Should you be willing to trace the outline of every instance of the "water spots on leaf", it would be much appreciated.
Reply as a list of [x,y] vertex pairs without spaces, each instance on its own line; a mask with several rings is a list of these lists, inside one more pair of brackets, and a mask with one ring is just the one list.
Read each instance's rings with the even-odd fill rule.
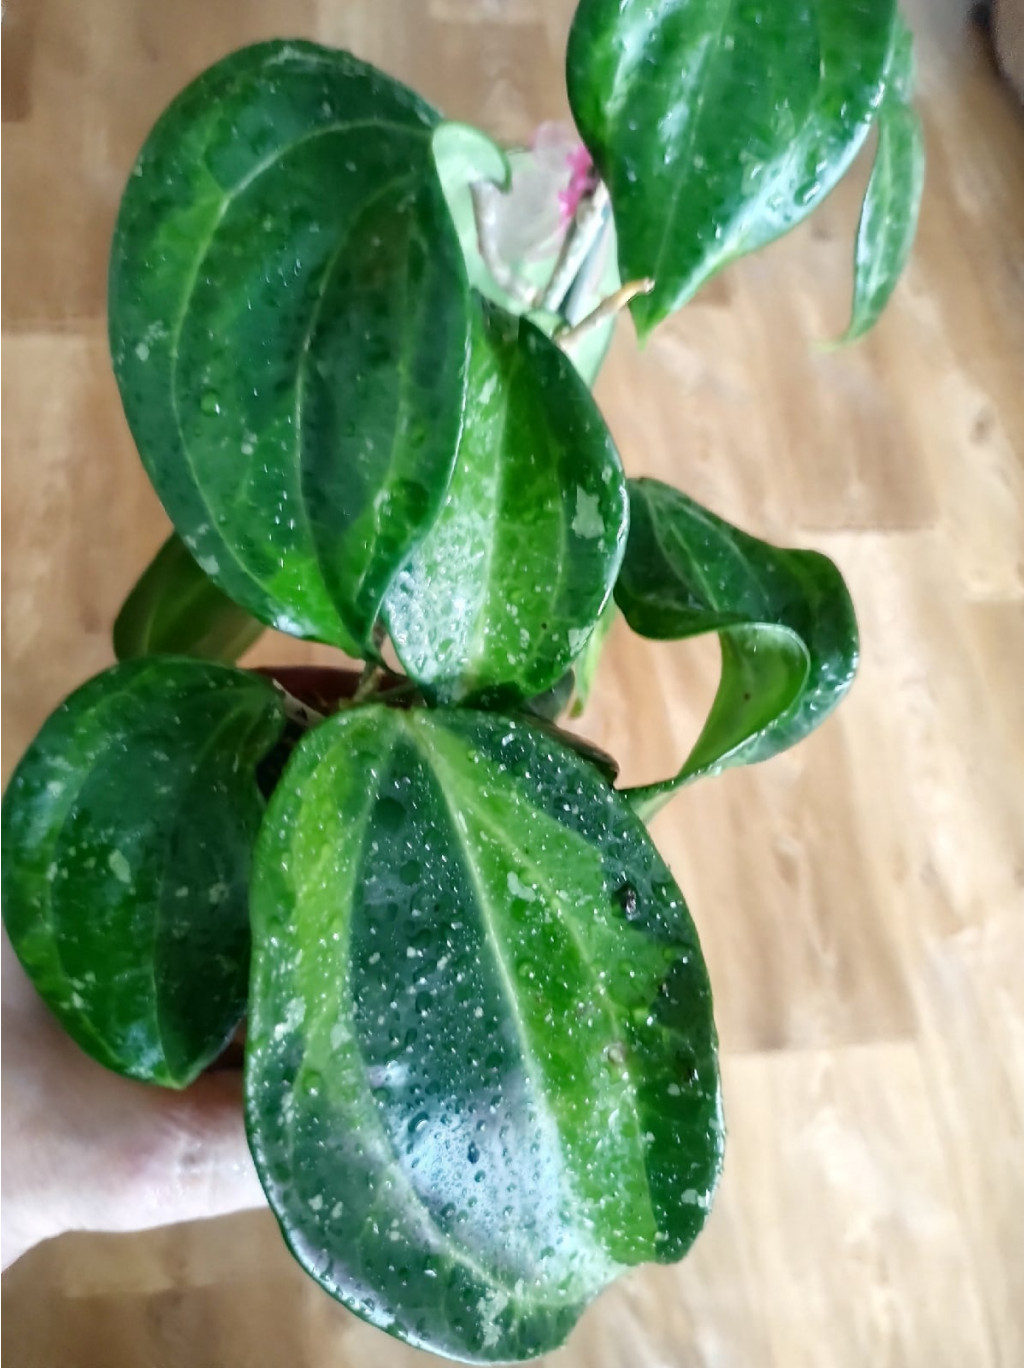
[[400,871],[400,878],[402,883],[407,886],[412,887],[418,884],[421,878],[421,866],[419,861],[414,859],[410,859],[403,864]]
[[616,889],[615,898],[625,917],[629,921],[635,921],[640,915],[638,908],[637,893],[635,888],[630,882],[625,881]]
[[599,496],[591,494],[579,487],[576,492],[576,511],[571,525],[574,533],[581,538],[589,539],[604,536],[605,524],[601,512]]
[[117,880],[126,885],[131,884],[132,880],[131,868],[126,858],[120,850],[115,849],[108,855],[108,865]]
[[536,890],[523,882],[515,872],[510,870],[507,875],[507,885],[509,893],[514,897],[527,902],[532,902],[536,900],[537,896]]
[[604,1058],[609,1068],[615,1071],[621,1071],[626,1064],[627,1056],[625,1046],[619,1041],[613,1041],[604,1049]]
[[[670,1079],[682,1085],[674,1033],[636,1029],[632,1017],[655,1000],[666,972],[661,933],[689,932],[683,906],[674,919],[651,886],[668,874],[619,797],[582,761],[527,724],[471,710],[426,709],[410,717],[380,708],[379,781],[366,779],[374,748],[365,742],[378,712],[372,705],[333,717],[301,744],[317,766],[292,764],[291,828],[273,817],[266,829],[264,905],[275,934],[303,944],[302,971],[279,985],[277,1013],[295,992],[310,1004],[301,1033],[272,1047],[260,1086],[277,1075],[297,1100],[291,1127],[269,1096],[259,1099],[262,1154],[280,1154],[269,1176],[278,1203],[301,1229],[309,1192],[346,1203],[343,1222],[317,1221],[315,1237],[330,1255],[335,1288],[353,1275],[352,1240],[358,1238],[364,1288],[379,1291],[375,1322],[424,1334],[479,1356],[485,1327],[478,1309],[487,1287],[459,1254],[468,1249],[510,1298],[495,1321],[494,1358],[522,1350],[509,1326],[531,1320],[531,1297],[569,1311],[591,1297],[619,1268],[607,1249],[633,1237],[631,1212],[648,1200],[638,1163],[663,1166],[662,1189],[705,1185],[710,1166],[691,1160],[681,1112],[664,1092]],[[321,1096],[308,1101],[299,1050],[326,1074]],[[293,947],[263,948],[256,926],[257,955],[266,966],[298,963]],[[354,879],[320,878],[316,853],[332,851],[340,872],[350,860]],[[640,1157],[637,1136],[670,1134],[682,1158],[667,1159],[657,1141]],[[328,1052],[333,1020],[345,1020],[353,1038]],[[429,1226],[409,1218],[411,1189],[429,1216]],[[654,1233],[648,1229],[636,1254],[650,1257]],[[631,926],[634,899],[642,903],[645,919]],[[464,1337],[455,1340],[454,1319],[465,1320]],[[304,1163],[302,1185],[293,1193],[294,1174]],[[701,1009],[688,993],[689,1017]],[[402,753],[413,727],[417,744]]]
[[419,1112],[409,1121],[407,1129],[410,1135],[415,1136],[425,1131],[429,1123],[430,1118],[428,1113],[424,1112]]

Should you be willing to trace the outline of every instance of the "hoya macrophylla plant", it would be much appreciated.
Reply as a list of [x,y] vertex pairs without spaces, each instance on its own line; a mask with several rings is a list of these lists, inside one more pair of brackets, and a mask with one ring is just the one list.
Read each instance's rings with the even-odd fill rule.
[[[777,236],[812,210],[878,123],[877,158],[857,236],[852,337],[876,319],[908,255],[921,180],[908,34],[890,0],[720,12],[698,0],[582,0],[568,43],[568,88],[580,135],[545,126],[528,148],[503,149],[352,55],[296,40],[258,44],[223,58],[180,94],[157,121],[127,182],[110,256],[109,342],[127,420],[175,531],[129,595],[113,629],[118,663],[81,687],[45,722],[3,799],[3,914],[14,947],[40,993],[78,1044],[107,1067],[151,1084],[187,1088],[247,1018],[244,1113],[255,1164],[288,1246],[315,1280],[359,1315],[414,1344],[470,1362],[527,1359],[561,1344],[593,1296],[631,1265],[681,1259],[708,1217],[725,1141],[711,990],[685,899],[642,824],[680,785],[784,750],[821,723],[848,690],[858,662],[855,615],[839,570],[821,554],[769,547],[657,481],[631,479],[590,390],[621,308],[646,333],[731,259]],[[638,634],[663,640],[718,633],[722,683],[696,747],[664,779],[636,790],[616,788],[616,761],[556,724],[585,701],[615,612]],[[235,663],[266,626],[339,648],[364,669],[250,672]]]

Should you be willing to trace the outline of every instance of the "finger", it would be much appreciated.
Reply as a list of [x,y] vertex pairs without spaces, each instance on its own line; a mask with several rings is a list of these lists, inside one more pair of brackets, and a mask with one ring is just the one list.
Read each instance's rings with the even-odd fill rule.
[[205,1074],[183,1093],[162,1095],[160,1121],[166,1144],[166,1178],[155,1195],[154,1224],[211,1217],[264,1206],[266,1201],[250,1155],[244,1127],[241,1074],[232,1070]]

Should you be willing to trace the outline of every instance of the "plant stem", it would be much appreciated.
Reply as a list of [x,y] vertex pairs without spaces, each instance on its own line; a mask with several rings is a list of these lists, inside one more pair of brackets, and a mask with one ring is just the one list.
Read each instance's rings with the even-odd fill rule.
[[603,217],[601,229],[562,303],[561,313],[567,327],[578,324],[589,310],[589,303],[586,309],[580,308],[582,301],[590,301],[597,295],[600,280],[606,269],[608,239],[613,233],[610,213]]
[[376,694],[382,681],[386,676],[386,670],[375,662],[371,661],[366,663],[352,698],[353,703],[362,702]]
[[601,231],[610,209],[610,202],[607,189],[600,181],[592,193],[581,201],[563,242],[550,278],[538,301],[538,307],[553,312],[558,310]]
[[286,717],[307,731],[325,720],[325,715],[295,697],[287,691],[279,681],[272,680],[281,694]]
[[628,282],[601,301],[593,310],[575,325],[557,330],[554,335],[554,340],[564,349],[567,345],[571,345],[599,324],[617,314],[635,297],[649,293],[654,288],[655,280],[648,278]]

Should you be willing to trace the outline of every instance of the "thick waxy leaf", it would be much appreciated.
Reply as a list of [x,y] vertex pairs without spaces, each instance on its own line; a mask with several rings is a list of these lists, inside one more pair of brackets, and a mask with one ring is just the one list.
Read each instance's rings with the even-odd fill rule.
[[924,179],[924,144],[920,120],[909,103],[913,80],[912,36],[902,21],[898,23],[887,77],[885,95],[878,118],[878,144],[859,223],[855,253],[853,309],[850,324],[842,340],[847,343],[861,336],[873,326],[887,303],[909,257],[915,234]]
[[272,800],[257,850],[253,894],[254,957],[246,1077],[248,1127],[258,1170],[292,1251],[322,1285],[366,1319],[416,1344],[470,1361],[528,1358],[562,1342],[588,1300],[629,1264],[680,1259],[705,1219],[721,1162],[722,1128],[710,993],[696,933],[670,874],[629,807],[590,765],[530,725],[491,713],[368,708],[337,715],[303,741]]
[[568,706],[573,695],[575,683],[574,670],[569,670],[547,690],[524,701],[521,709],[529,715],[544,721],[554,722]]
[[436,514],[451,475],[464,401],[468,290],[459,245],[435,171],[430,139],[438,115],[407,89],[349,55],[299,41],[247,47],[210,68],[172,103],[149,136],[124,193],[113,244],[110,277],[110,344],[126,413],[145,465],[177,529],[205,572],[254,616],[282,630],[364,652],[386,583]]
[[529,322],[482,301],[473,330],[467,407],[456,467],[445,505],[433,528],[397,576],[385,600],[384,616],[403,667],[434,698],[450,701],[491,692],[513,699],[540,693],[553,685],[583,648],[612,590],[625,544],[627,504],[622,466],[603,420],[585,386],[564,354]]
[[827,557],[812,551],[780,550],[743,533],[656,479],[630,480],[630,536],[615,596],[631,628],[644,637],[675,640],[713,631],[719,634],[723,657],[720,685],[705,727],[680,772],[674,778],[629,791],[635,807],[647,818],[677,789],[700,775],[766,759],[791,746],[825,720],[849,688],[858,663],[858,635],[852,602],[838,569]]
[[17,768],[3,801],[3,917],[14,948],[35,986],[72,1037],[92,1056],[116,1072],[174,1087],[186,1086],[220,1052],[244,1012],[249,958],[248,884],[252,850],[264,806],[253,774],[284,726],[279,691],[259,676],[198,660],[163,658],[123,663],[90,680],[53,713]]
[[172,534],[136,583],[118,614],[113,629],[113,647],[119,661],[154,654],[187,655],[233,663],[262,635],[265,627],[226,595],[204,573],[176,534]]
[[880,98],[895,12],[895,0],[825,0],[723,5],[720,0],[581,0],[570,34],[567,69],[570,99],[577,125],[609,189],[615,214],[622,279],[655,278],[655,290],[630,305],[641,336],[683,303],[721,266],[781,235],[810,213],[843,174],[864,138]]

